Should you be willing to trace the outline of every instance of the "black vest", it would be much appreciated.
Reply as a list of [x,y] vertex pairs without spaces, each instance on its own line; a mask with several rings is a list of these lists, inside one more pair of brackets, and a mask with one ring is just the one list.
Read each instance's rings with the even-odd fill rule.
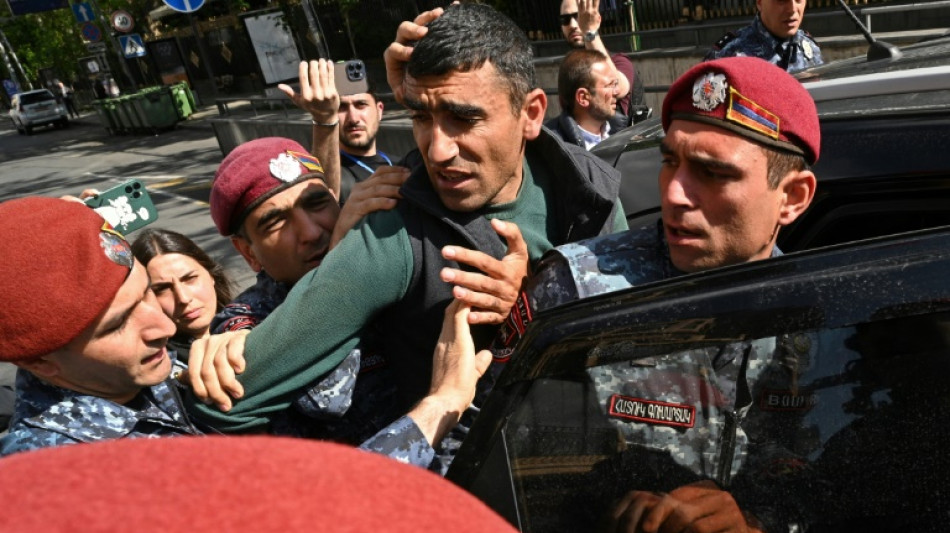
[[[381,343],[379,347],[386,354],[399,390],[397,411],[406,412],[427,394],[431,379],[432,356],[441,328],[445,309],[452,300],[451,285],[440,280],[439,273],[443,267],[460,268],[459,264],[442,258],[441,249],[448,245],[477,249],[498,259],[506,255],[507,245],[480,212],[468,213],[450,211],[443,205],[432,187],[424,165],[417,165],[401,190],[403,198],[398,205],[412,246],[413,270],[410,285],[405,297],[382,312],[374,322]],[[542,130],[540,137],[526,144],[526,157],[531,168],[551,176],[556,196],[553,215],[557,221],[557,245],[613,232],[613,218],[619,186],[619,173],[603,161],[582,149],[565,144],[548,131]],[[487,347],[497,330],[497,325],[472,328],[477,350]]]

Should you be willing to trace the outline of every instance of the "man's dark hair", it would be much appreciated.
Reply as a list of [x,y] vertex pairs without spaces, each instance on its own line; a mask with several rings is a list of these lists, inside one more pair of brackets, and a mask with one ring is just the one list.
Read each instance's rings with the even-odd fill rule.
[[770,147],[763,146],[767,156],[768,174],[768,184],[771,190],[778,187],[782,179],[789,173],[793,171],[799,172],[808,168],[807,163],[802,155]]
[[417,43],[407,66],[407,73],[414,78],[426,76],[441,76],[454,71],[467,72],[480,68],[487,60],[497,69],[499,80],[508,87],[509,98],[514,114],[520,112],[528,92],[538,86],[533,61],[533,53],[526,35],[513,21],[489,6],[477,4],[450,5],[440,17],[428,25],[428,33]]
[[567,54],[561,63],[558,74],[558,95],[561,108],[570,114],[574,113],[575,95],[578,89],[584,88],[591,92],[595,91],[595,81],[591,73],[592,66],[596,63],[610,61],[607,57],[597,50],[578,49]]

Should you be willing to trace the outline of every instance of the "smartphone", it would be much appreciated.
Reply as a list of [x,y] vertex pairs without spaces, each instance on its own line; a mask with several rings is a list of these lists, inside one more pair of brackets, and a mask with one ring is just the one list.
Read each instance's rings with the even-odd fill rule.
[[85,200],[86,205],[91,207],[111,224],[113,228],[124,235],[141,228],[157,220],[158,213],[144,185],[136,179],[132,179]]
[[365,66],[361,60],[355,59],[342,62],[338,62],[334,64],[334,71],[335,85],[338,92],[341,96],[346,96],[355,94],[366,93],[369,89]]

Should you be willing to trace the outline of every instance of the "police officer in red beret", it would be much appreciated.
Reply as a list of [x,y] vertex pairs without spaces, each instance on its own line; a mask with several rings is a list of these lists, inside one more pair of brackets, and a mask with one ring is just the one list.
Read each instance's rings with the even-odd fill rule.
[[18,365],[16,409],[9,432],[0,442],[0,456],[43,447],[120,438],[200,434],[184,412],[177,389],[168,379],[172,364],[165,345],[176,329],[150,291],[147,270],[133,258],[128,242],[93,210],[77,201],[36,197],[13,200],[0,205],[0,298],[5,303],[0,310],[0,360]]
[[[816,179],[809,166],[818,160],[821,134],[814,102],[798,81],[781,69],[759,58],[734,57],[698,64],[677,79],[664,100],[662,122],[666,135],[661,144],[662,162],[659,179],[662,220],[655,225],[557,247],[542,259],[538,274],[529,281],[525,306],[535,313],[576,300],[666,278],[781,255],[775,243],[779,229],[791,223],[807,209],[815,193]],[[660,357],[645,365],[601,365],[587,371],[609,421],[627,441],[627,450],[645,450],[669,459],[666,471],[684,473],[694,481],[655,491],[631,481],[619,503],[607,513],[611,531],[755,531],[769,529],[762,524],[791,523],[772,509],[740,509],[732,493],[725,490],[738,464],[743,464],[750,434],[755,435],[758,421],[742,420],[727,437],[726,412],[738,408],[736,381],[742,379],[754,392],[767,384],[768,371],[778,349],[774,338],[724,345],[723,352],[743,354],[735,357],[686,352]],[[687,429],[667,427],[662,419],[612,417],[608,404],[610,396],[634,398],[641,402],[679,407],[701,418]],[[712,384],[724,400],[720,406],[698,401]],[[735,442],[735,464],[723,464],[721,442]],[[635,478],[617,474],[623,481]]]
[[[176,328],[157,303],[146,269],[133,257],[129,243],[92,209],[77,201],[31,197],[0,203],[0,301],[0,360],[17,365],[16,406],[9,433],[0,440],[0,456],[42,448],[115,439],[203,434],[185,412],[178,384],[170,376],[173,364],[166,346]],[[434,369],[429,394],[406,415],[375,435],[362,448],[409,462],[419,462],[406,454],[423,444],[431,449],[454,424],[474,396],[475,384],[491,359],[487,351],[476,355],[467,323],[469,308],[457,302],[447,308],[433,363]],[[283,165],[292,168],[296,160]]]

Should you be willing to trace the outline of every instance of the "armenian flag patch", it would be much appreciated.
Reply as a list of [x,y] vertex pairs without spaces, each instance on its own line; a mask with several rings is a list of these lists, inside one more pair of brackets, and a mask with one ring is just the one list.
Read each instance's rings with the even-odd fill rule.
[[780,120],[778,116],[757,104],[734,89],[730,87],[729,105],[726,114],[725,120],[736,123],[774,139],[778,141],[780,133]]
[[295,159],[310,171],[324,173],[324,168],[317,158],[309,154],[288,150],[287,149],[286,153]]

